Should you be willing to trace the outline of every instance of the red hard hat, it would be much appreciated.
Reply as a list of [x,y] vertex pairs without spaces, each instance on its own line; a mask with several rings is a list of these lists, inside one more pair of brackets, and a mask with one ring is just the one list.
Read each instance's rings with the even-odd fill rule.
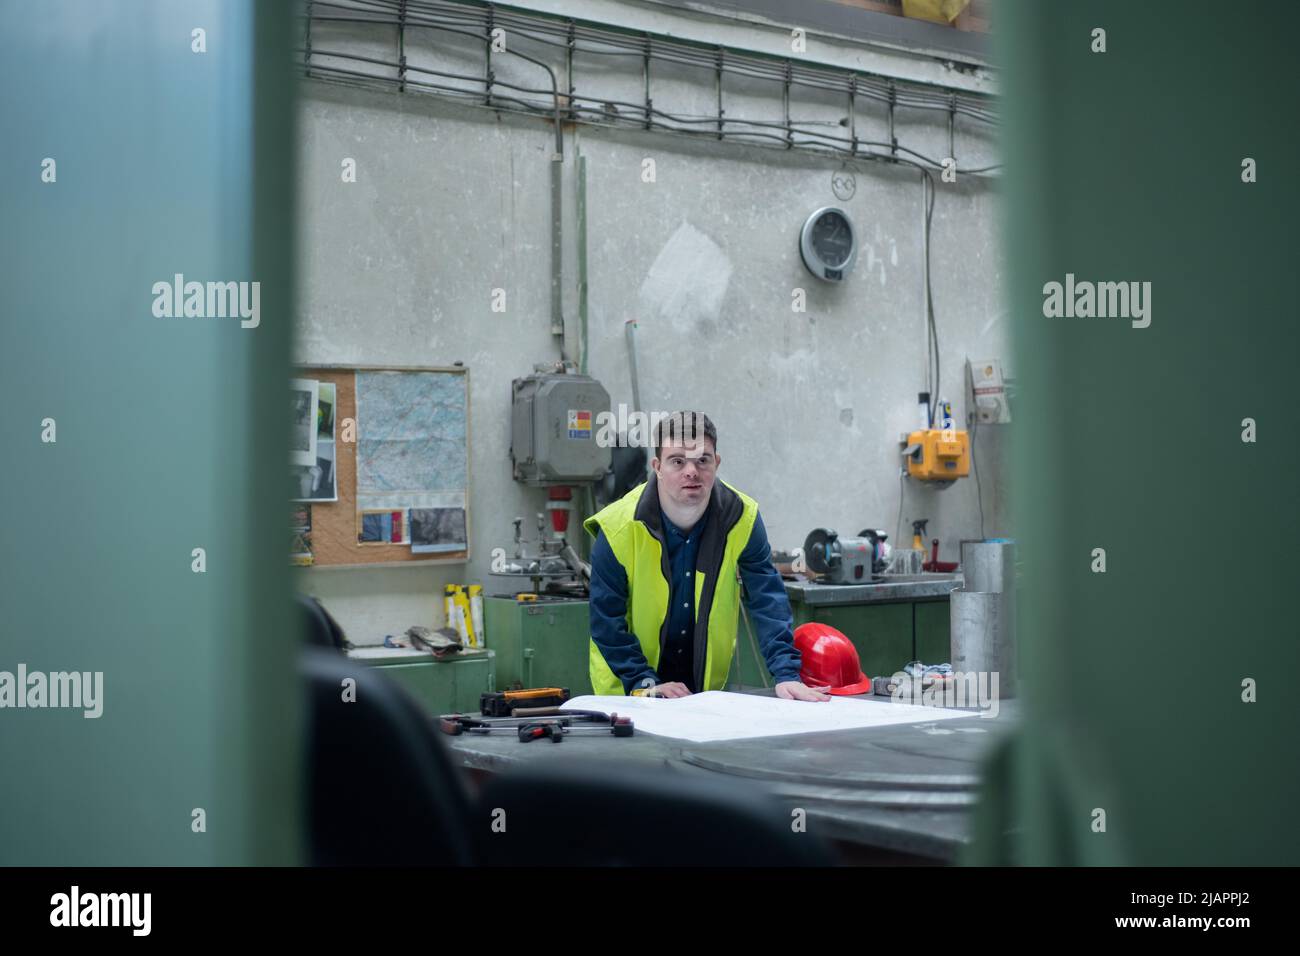
[[826,624],[809,621],[794,630],[794,643],[802,658],[800,678],[805,685],[813,687],[829,686],[831,695],[851,695],[871,693],[872,680],[861,671],[858,653],[851,641],[841,632]]

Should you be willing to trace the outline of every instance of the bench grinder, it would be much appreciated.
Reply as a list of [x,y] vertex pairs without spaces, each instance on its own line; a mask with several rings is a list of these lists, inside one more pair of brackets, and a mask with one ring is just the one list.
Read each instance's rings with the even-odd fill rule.
[[841,537],[833,530],[818,528],[809,533],[804,544],[804,552],[809,568],[823,577],[826,582],[838,584],[871,583],[874,575],[884,570],[889,548],[885,543],[886,535],[871,529],[864,530],[856,537]]

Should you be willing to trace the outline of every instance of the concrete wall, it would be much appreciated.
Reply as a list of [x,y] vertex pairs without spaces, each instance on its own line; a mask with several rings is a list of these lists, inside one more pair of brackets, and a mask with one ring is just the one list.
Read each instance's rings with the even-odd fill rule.
[[[565,130],[565,309],[569,355],[578,354],[575,220],[576,156],[587,158],[590,373],[606,384],[614,403],[632,403],[623,323],[637,318],[642,401],[648,409],[703,408],[718,425],[722,477],[758,499],[775,547],[796,547],[819,525],[852,535],[867,525],[896,532],[900,508],[898,435],[917,421],[916,394],[926,384],[921,174],[910,168],[855,162],[856,195],[842,202],[830,190],[836,159],[636,131],[577,126]],[[297,357],[303,363],[466,365],[470,370],[472,560],[466,565],[354,570],[304,569],[299,585],[322,598],[356,643],[372,643],[413,624],[440,625],[442,584],[481,581],[490,593],[507,587],[487,575],[492,547],[511,548],[511,519],[522,514],[529,529],[545,497],[512,481],[508,456],[510,380],[560,356],[549,330],[549,162],[555,139],[551,124],[416,95],[353,89],[310,79],[303,84],[300,273]],[[1010,358],[1002,305],[996,184],[968,176],[941,186],[934,213],[931,270],[942,361],[942,393],[965,420],[964,363],[966,356]],[[796,240],[809,212],[829,203],[846,207],[862,238],[856,268],[842,285],[819,283],[801,265]],[[956,560],[958,540],[980,535],[976,481],[967,479],[942,492],[908,483],[901,517],[907,540],[912,517],[927,517],[947,559]],[[988,427],[977,437],[986,536],[1009,535],[1003,428]],[[947,156],[947,117],[900,116],[899,140],[931,155]],[[695,78],[660,74],[655,100],[688,110],[714,93]],[[959,123],[957,154],[995,162],[992,139]],[[734,90],[736,108],[780,110],[780,99],[759,87]],[[604,82],[631,95],[641,77],[608,74]],[[357,183],[341,183],[342,158],[357,160]],[[492,289],[507,290],[507,313],[491,312]],[[806,290],[807,312],[791,311],[796,288]],[[646,158],[654,159],[655,182],[642,181]],[[878,119],[862,114],[858,133]]]

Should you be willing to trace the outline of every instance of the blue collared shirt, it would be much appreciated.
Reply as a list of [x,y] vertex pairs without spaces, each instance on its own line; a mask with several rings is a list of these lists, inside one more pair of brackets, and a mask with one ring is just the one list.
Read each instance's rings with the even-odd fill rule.
[[[610,667],[628,693],[648,679],[656,684],[680,679],[694,693],[692,675],[696,557],[707,516],[703,516],[688,533],[674,526],[660,509],[671,579],[667,637],[657,669],[651,668],[636,637],[628,632],[628,585],[625,571],[614,555],[602,531],[598,535],[591,553],[592,576],[590,601],[592,637]],[[793,642],[793,618],[783,582],[770,560],[770,548],[761,515],[756,515],[750,537],[737,562],[745,592],[745,602],[765,661],[776,683],[799,680],[801,661]]]

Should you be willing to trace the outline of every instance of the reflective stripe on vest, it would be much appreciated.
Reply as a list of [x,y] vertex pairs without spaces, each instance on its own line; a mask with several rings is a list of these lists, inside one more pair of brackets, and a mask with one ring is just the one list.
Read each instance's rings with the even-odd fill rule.
[[[715,481],[708,520],[719,527],[705,527],[694,572],[695,664],[697,690],[719,690],[726,685],[736,640],[741,591],[737,578],[738,560],[750,538],[758,508],[754,500],[721,481]],[[657,668],[664,641],[670,595],[666,553],[656,530],[661,534],[656,478],[652,475],[650,479],[584,522],[584,527],[594,538],[601,530],[628,579],[628,629],[637,639],[652,670]],[[620,679],[614,674],[594,640],[589,640],[589,670],[594,693],[619,696],[626,692]],[[699,612],[707,602],[707,629]],[[722,539],[722,523],[731,523]]]

